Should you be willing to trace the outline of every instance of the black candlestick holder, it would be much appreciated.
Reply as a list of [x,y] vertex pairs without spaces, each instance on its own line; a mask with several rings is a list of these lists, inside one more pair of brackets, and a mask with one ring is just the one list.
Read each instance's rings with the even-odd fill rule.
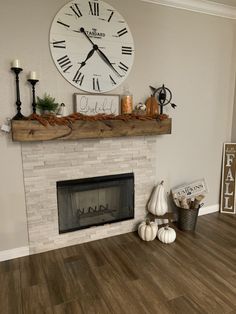
[[23,72],[23,69],[21,68],[12,67],[11,70],[15,73],[16,77],[16,96],[17,98],[16,103],[17,109],[17,113],[13,118],[13,120],[22,120],[26,118],[22,115],[21,110],[20,92],[19,85],[19,75],[22,70]]
[[31,79],[28,79],[28,82],[30,82],[32,86],[32,102],[33,114],[36,114],[36,108],[35,93],[35,87],[36,83],[40,80]]

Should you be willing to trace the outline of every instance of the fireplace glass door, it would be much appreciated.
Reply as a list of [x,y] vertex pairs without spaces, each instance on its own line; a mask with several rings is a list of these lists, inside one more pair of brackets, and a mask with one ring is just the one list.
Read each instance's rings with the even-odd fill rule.
[[57,182],[58,218],[59,216],[59,233],[63,233],[86,228],[107,223],[111,223],[134,218],[134,173],[124,174],[108,176]]

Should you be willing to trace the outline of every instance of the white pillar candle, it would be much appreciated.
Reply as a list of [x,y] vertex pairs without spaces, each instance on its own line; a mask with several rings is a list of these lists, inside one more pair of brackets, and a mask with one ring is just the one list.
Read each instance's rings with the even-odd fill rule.
[[38,78],[37,77],[37,73],[35,71],[31,71],[29,74],[29,79],[33,80],[37,80]]
[[18,59],[14,59],[11,64],[12,67],[16,68],[20,68],[21,67],[20,62],[20,60]]

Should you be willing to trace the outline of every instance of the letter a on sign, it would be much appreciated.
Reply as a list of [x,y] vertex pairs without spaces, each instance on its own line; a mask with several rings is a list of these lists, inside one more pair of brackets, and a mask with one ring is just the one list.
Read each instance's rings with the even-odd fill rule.
[[221,196],[220,212],[222,213],[226,213],[235,214],[236,212],[236,195],[235,191],[236,161],[236,143],[225,143],[224,145],[223,158],[222,173]]

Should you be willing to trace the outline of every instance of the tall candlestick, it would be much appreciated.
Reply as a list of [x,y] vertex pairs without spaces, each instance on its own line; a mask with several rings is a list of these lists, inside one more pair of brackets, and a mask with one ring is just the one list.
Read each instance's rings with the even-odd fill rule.
[[[16,77],[16,99],[17,97],[16,103],[17,109],[17,113],[13,118],[13,120],[22,120],[26,118],[21,114],[21,105],[20,96],[19,79],[19,75],[20,73],[23,69],[19,67],[20,63],[19,62],[19,60],[17,60],[18,62],[11,63],[15,65],[16,66],[11,67],[11,70],[15,73]],[[15,59],[14,61],[16,61]]]
[[20,68],[21,67],[20,60],[18,59],[16,59],[12,61],[11,66],[13,68]]
[[[29,82],[31,83],[32,87],[32,102],[33,114],[36,114],[36,108],[35,93],[35,86],[38,81],[37,79],[33,79],[29,78],[28,81]],[[34,72],[35,74],[37,73],[35,72]],[[36,78],[36,75],[35,76]]]

